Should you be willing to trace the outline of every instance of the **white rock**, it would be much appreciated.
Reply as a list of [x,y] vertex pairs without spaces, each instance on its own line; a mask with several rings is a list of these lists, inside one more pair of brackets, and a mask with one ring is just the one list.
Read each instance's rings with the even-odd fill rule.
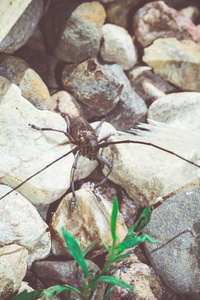
[[[16,244],[20,245],[24,247],[28,250],[28,264],[31,265],[33,261],[47,257],[49,254],[51,246],[51,242],[50,233],[46,231],[48,227],[46,223],[42,220],[39,214],[32,204],[17,192],[15,192],[6,197],[0,201],[0,245],[4,246],[8,244]],[[11,189],[3,185],[0,185],[0,196]]]
[[[156,203],[160,198],[158,197],[166,197],[173,193],[188,189],[189,188],[198,186],[197,168],[184,161],[179,158],[158,149],[145,145],[141,145],[137,144],[122,144],[109,146],[103,150],[103,157],[109,161],[114,168],[108,178],[113,182],[122,186],[132,199],[144,206]],[[136,141],[141,141],[155,144],[159,146],[174,152],[188,159],[197,163],[198,155],[196,149],[189,145],[177,144],[173,142],[171,143],[151,138],[143,138],[137,137],[124,136],[120,137],[113,137],[109,138],[109,141],[115,141],[129,139]],[[104,176],[109,171],[105,166],[103,170]]]
[[[110,220],[111,208],[107,201],[99,202],[94,195],[89,189],[81,189],[76,192],[76,204],[75,209],[72,214],[69,208],[70,202],[71,202],[72,194],[68,194],[61,202],[58,208],[54,214],[52,220],[51,229],[52,227],[52,253],[55,255],[64,255],[69,257],[71,256],[68,249],[65,244],[63,239],[62,228],[63,227],[77,240],[82,250],[88,246],[92,242],[100,236],[100,242],[94,246],[93,250],[96,250],[96,255],[105,251],[105,249],[102,245],[102,242],[106,242],[107,245],[110,246],[112,241],[110,231]],[[120,213],[118,216],[117,230],[118,242],[122,241],[127,233],[127,229],[122,217]]]
[[190,130],[196,132],[200,132],[200,120],[199,122],[200,114],[200,93],[192,92],[186,92],[182,93],[173,93],[165,96],[156,101],[149,107],[148,116],[149,119],[167,124],[169,124],[175,128],[181,129],[179,128]]
[[27,264],[26,259],[27,261],[27,256],[28,252],[24,247],[17,245],[12,244],[4,247],[0,248],[0,299],[7,299],[14,293],[18,290],[25,275],[26,274]]
[[[68,140],[64,134],[55,132],[42,132],[31,128],[28,124],[33,124],[37,126],[57,129],[62,130],[66,130],[66,123],[62,117],[55,113],[47,111],[39,111],[22,96],[19,88],[1,76],[0,97],[0,140],[1,138],[0,149],[1,160],[0,173],[1,183],[7,184],[11,187],[15,187],[51,162],[70,151],[72,147],[68,144],[63,144]],[[45,205],[58,199],[70,186],[70,174],[74,159],[73,154],[70,154],[30,180],[20,187],[18,191],[30,201],[36,204],[41,204]]]
[[137,61],[137,52],[132,39],[131,37],[125,29],[119,26],[111,24],[105,24],[102,29],[103,43],[100,49],[100,52],[101,56],[105,61],[119,63],[117,64],[121,65],[124,70],[128,70],[129,69],[135,65]]

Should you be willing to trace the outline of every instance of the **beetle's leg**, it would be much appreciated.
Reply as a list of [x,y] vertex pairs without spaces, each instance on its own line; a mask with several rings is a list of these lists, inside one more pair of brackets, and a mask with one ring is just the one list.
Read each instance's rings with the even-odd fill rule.
[[97,193],[97,187],[101,186],[108,178],[109,175],[112,171],[112,166],[108,161],[98,154],[96,158],[97,160],[105,165],[109,168],[109,172],[108,173],[100,183],[99,183],[94,186],[94,192],[96,196]]
[[32,127],[31,128],[42,131],[53,131],[62,133],[66,135],[69,140],[72,144],[76,144],[76,143],[72,136],[67,132],[60,130],[49,128],[42,128],[32,124],[30,124],[28,125]]
[[79,150],[75,157],[74,166],[73,164],[72,174],[71,187],[73,196],[71,200],[70,207],[70,211],[73,211],[75,207],[76,200],[74,183],[74,177],[78,162],[80,155],[81,157],[82,150]]
[[112,134],[109,134],[105,136],[99,140],[99,144],[100,143],[103,141],[104,141],[109,138]]
[[104,121],[103,119],[102,122],[101,120],[97,126],[96,125],[95,131],[98,132],[98,131],[101,127]]

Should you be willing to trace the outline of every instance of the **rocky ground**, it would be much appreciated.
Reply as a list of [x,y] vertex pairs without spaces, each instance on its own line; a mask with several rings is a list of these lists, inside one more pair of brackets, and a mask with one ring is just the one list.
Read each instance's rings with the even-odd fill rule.
[[[110,299],[163,300],[200,299],[200,266],[199,262],[200,208],[199,168],[200,148],[200,24],[200,2],[184,0],[148,1],[135,0],[67,1],[18,0],[1,4],[0,37],[0,180],[0,299],[12,299],[16,293],[25,289],[37,289],[59,284],[68,284],[81,289],[83,277],[79,268],[75,273],[75,264],[64,242],[61,228],[68,230],[77,240],[83,250],[99,236],[100,241],[87,256],[89,268],[98,270],[106,256],[102,241],[111,246],[110,219],[113,198],[117,195],[120,211],[117,230],[119,242],[123,240],[143,209],[150,204],[156,205],[152,219],[145,233],[160,241],[156,244],[146,243],[129,251],[130,257],[117,263],[112,275],[124,280],[134,288],[134,293],[116,286]],[[114,144],[99,149],[99,154],[113,167],[108,181],[98,188],[98,197],[93,193],[94,185],[100,182],[109,171],[108,165],[81,156],[75,173],[76,203],[74,211],[69,210],[72,197],[70,188],[72,171],[75,157],[69,139],[61,132],[35,130],[31,125],[67,132],[67,125],[60,111],[71,119],[78,117],[87,119],[95,129],[101,120],[105,120],[98,133],[100,139],[110,135],[107,141]],[[72,299],[82,299],[74,293]],[[79,132],[81,128],[75,126],[74,131]],[[115,144],[127,140],[133,142]],[[19,185],[18,190],[11,191]]]

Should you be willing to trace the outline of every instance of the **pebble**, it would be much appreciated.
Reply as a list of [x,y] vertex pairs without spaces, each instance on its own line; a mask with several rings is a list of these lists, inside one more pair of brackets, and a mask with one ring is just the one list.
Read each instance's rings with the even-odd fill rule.
[[200,291],[200,268],[198,264],[199,256],[199,232],[200,216],[199,214],[200,200],[199,196],[200,192],[200,187],[178,194],[170,198],[155,210],[152,219],[145,232],[159,240],[160,241],[156,244],[145,243],[146,250],[151,263],[164,282],[176,293],[185,294],[192,299],[199,299]]
[[[28,39],[30,38],[34,31],[37,25],[38,24],[43,12],[43,1],[41,0],[32,0],[28,6],[18,20],[11,29],[2,41],[1,40],[0,47],[0,52],[8,53],[11,54],[13,53],[25,44]],[[23,4],[19,4],[20,6]],[[6,26],[5,24],[4,22],[4,26]],[[9,25],[8,23],[7,26]]]
[[[112,171],[108,179],[124,188],[130,197],[141,205],[146,206],[150,204],[154,204],[160,201],[160,197],[168,198],[170,194],[190,188],[198,186],[198,181],[196,169],[193,166],[170,154],[155,148],[145,145],[141,145],[137,144],[124,144],[112,145],[103,149],[102,155],[112,166]],[[198,151],[191,145],[187,145],[179,144],[169,140],[167,142],[154,138],[123,136],[118,137],[110,137],[108,141],[118,141],[127,140],[140,141],[155,144],[172,151],[188,159],[197,163],[198,155]],[[107,166],[102,169],[105,176],[108,171]]]
[[144,52],[143,61],[153,68],[154,72],[178,87],[183,90],[189,91],[200,92],[200,74],[199,70],[200,66],[200,46],[194,42],[190,40],[185,40],[179,41],[175,38],[166,38],[162,39],[158,39],[149,47],[145,48]]
[[[50,234],[47,230],[48,226],[41,218],[37,211],[30,202],[17,192],[15,192],[6,197],[0,201],[0,247],[5,246],[11,244],[16,244],[22,246],[27,249],[28,253],[27,252],[26,258],[29,268],[35,260],[42,259],[46,258],[49,255],[51,246],[51,239]],[[11,189],[4,185],[0,185],[0,192],[1,196],[7,192],[11,190]]]
[[128,289],[124,289],[118,286],[115,286],[112,294],[109,300],[128,299],[143,299],[147,300],[156,299],[154,300],[169,299],[178,300],[178,297],[162,282],[160,277],[156,273],[150,265],[149,267],[146,263],[142,263],[138,258],[136,253],[134,248],[134,250],[126,250],[125,253],[129,253],[130,257],[116,263],[115,270],[112,275],[113,276],[125,281],[134,288],[134,292],[129,291]]
[[103,41],[100,49],[100,53],[103,60],[107,62],[117,63],[119,65],[124,69],[122,70],[128,70],[134,66],[136,64],[137,60],[137,52],[132,39],[127,30],[119,26],[111,24],[105,24],[102,29],[102,35]]
[[119,100],[123,86],[121,82],[116,78],[94,59],[89,59],[81,63],[67,78],[63,72],[63,82],[64,88],[68,91],[78,100],[82,102],[91,108],[97,111],[101,114],[106,114],[114,108]]
[[[112,243],[112,240],[110,232],[110,221],[111,207],[107,201],[99,202],[90,189],[82,189],[77,191],[76,192],[76,204],[75,209],[72,214],[69,207],[72,197],[71,193],[63,198],[53,216],[51,224],[52,232],[52,253],[57,256],[61,255],[70,258],[71,256],[63,238],[63,234],[61,228],[64,227],[78,242],[82,250],[86,248],[88,245],[99,237],[101,241],[93,247],[92,256],[96,256],[105,252],[105,249],[101,243],[104,242],[110,247]],[[117,227],[118,244],[126,237],[127,229],[122,217],[119,213]]]
[[27,261],[26,263],[28,251],[23,247],[18,245],[12,244],[8,245],[0,248],[0,297],[2,300],[7,299],[13,295],[13,293],[17,292],[26,273],[27,265]]
[[33,105],[39,109],[44,110],[50,108],[50,96],[48,90],[46,86],[38,74],[32,69],[29,66],[25,61],[19,58],[10,55],[4,54],[0,54],[0,76],[4,77],[13,83],[17,85],[20,89],[23,97],[30,101]]
[[110,65],[104,65],[105,68],[123,84],[123,88],[120,97],[120,99],[116,106],[110,113],[105,116],[105,120],[111,123],[118,130],[128,130],[136,124],[145,120],[147,111],[146,105],[144,101],[132,88],[128,79],[122,69],[122,67],[117,64]]
[[60,59],[70,63],[79,63],[91,57],[95,57],[99,51],[101,36],[102,38],[101,30],[106,16],[104,8],[98,1],[87,2],[80,5],[81,1],[76,1],[69,3],[60,1],[60,2],[50,4],[49,8],[42,22],[42,29],[45,37],[54,55]]
[[154,2],[148,3],[140,9],[137,12],[134,16],[133,21],[133,25],[136,38],[140,43],[144,47],[148,46],[155,40],[159,38],[165,38],[174,37],[180,40],[186,39],[191,40],[198,43],[200,42],[200,32],[198,28],[193,24],[191,20],[186,17],[181,13],[172,8],[168,7],[163,1],[156,1]]
[[173,128],[177,128],[177,130],[181,128],[184,130],[189,130],[194,133],[196,132],[200,132],[200,124],[199,120],[200,112],[200,93],[192,92],[183,92],[181,93],[174,93],[164,96],[166,97],[161,98],[153,103],[149,108],[148,113],[148,119],[167,124],[171,125]]
[[[30,127],[29,124],[33,124],[42,127],[59,129],[60,130],[66,130],[66,124],[63,118],[57,114],[47,111],[42,111],[38,110],[29,102],[21,96],[21,92],[19,88],[4,78],[0,76],[0,89],[1,93],[0,114],[1,140],[0,150],[1,156],[1,164],[0,171],[1,182],[13,188],[59,157],[71,150],[70,144],[65,144],[68,140],[64,134],[53,132],[41,132]],[[32,203],[37,204],[45,205],[53,202],[63,195],[70,185],[70,178],[71,170],[74,160],[73,154],[70,155],[56,163],[21,186],[18,191]]]
[[131,85],[131,86],[136,93],[144,100],[147,105],[162,97],[163,97],[167,94],[172,93],[179,91],[178,88],[171,84],[170,82],[155,74],[149,66],[137,66],[129,70],[127,75],[130,81]]

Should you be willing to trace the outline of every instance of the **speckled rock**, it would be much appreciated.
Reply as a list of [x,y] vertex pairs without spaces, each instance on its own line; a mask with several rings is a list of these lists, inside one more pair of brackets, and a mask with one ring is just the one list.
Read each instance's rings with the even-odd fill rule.
[[[92,192],[88,189],[84,189],[76,191],[76,204],[75,209],[72,213],[70,210],[70,204],[72,197],[71,193],[64,197],[53,216],[51,225],[52,231],[52,253],[55,255],[63,255],[67,257],[72,257],[64,241],[62,232],[61,228],[64,227],[78,242],[82,250],[86,248],[91,242],[100,237],[100,242],[95,245],[92,250],[92,255],[95,256],[104,252],[105,252],[105,248],[102,246],[102,242],[104,242],[110,247],[112,243],[112,240],[110,232],[110,222],[111,206],[104,200],[103,202],[99,202]],[[117,226],[117,230],[118,242],[121,242],[125,237],[127,233],[127,229],[124,223],[123,218],[119,214]]]
[[[21,195],[19,193],[15,192],[6,197],[0,201],[0,246],[5,246],[11,244],[16,244],[22,246],[28,250],[27,262],[29,266],[36,260],[45,258],[49,255],[51,246],[51,241],[50,234],[47,230],[48,226],[41,218],[37,211],[30,202]],[[0,192],[1,196],[7,192],[11,190],[11,189],[4,185],[0,185]]]
[[186,92],[182,93],[173,93],[162,98],[154,102],[149,108],[148,115],[148,119],[160,122],[171,125],[175,128],[180,129],[180,128],[190,130],[194,132],[200,132],[200,124],[199,120],[200,110],[200,93],[192,92]]
[[46,39],[54,55],[60,59],[70,63],[78,63],[90,57],[95,57],[99,51],[101,36],[101,29],[105,19],[105,11],[103,7],[99,2],[95,1],[83,3],[80,1],[63,2],[61,1],[56,3],[52,3],[42,22],[42,29]]
[[[197,171],[195,167],[170,154],[150,146],[136,144],[140,141],[155,144],[161,147],[172,151],[184,157],[197,163],[198,157],[198,152],[196,148],[189,144],[186,145],[173,140],[161,141],[155,138],[146,138],[126,136],[122,136],[120,137],[110,137],[108,141],[117,141],[132,140],[136,142],[135,144],[128,143],[128,144],[111,145],[103,150],[102,154],[104,158],[110,162],[113,168],[109,178],[110,180],[124,188],[130,197],[141,205],[144,206],[158,202],[162,197],[166,198],[173,194],[186,189],[198,186],[198,182]],[[107,174],[108,170],[105,166],[102,173]]]
[[196,92],[200,91],[200,45],[198,45],[194,42],[190,40],[185,40],[179,41],[174,38],[168,38],[164,39],[158,39],[149,47],[145,48],[144,52],[143,61],[153,68],[154,72],[177,86],[183,90],[196,91]]
[[193,24],[191,20],[186,17],[181,13],[172,8],[168,7],[163,1],[156,1],[147,4],[143,7],[137,11],[137,12],[134,16],[133,23],[135,35],[137,39],[143,47],[150,45],[155,39],[162,38],[175,37],[179,40],[187,39],[192,40],[195,42],[200,42],[200,32],[198,28]]
[[2,41],[0,44],[0,52],[8,53],[11,54],[17,50],[23,45],[24,45],[29,38],[33,33],[42,15],[43,11],[43,1],[41,0],[32,0],[30,4],[6,36]]
[[12,245],[5,246],[1,248],[0,249],[0,295],[2,300],[7,299],[18,290],[24,277],[26,273],[27,265],[27,261],[26,263],[28,251],[23,247],[18,245],[10,244]]
[[115,286],[112,294],[110,300],[132,299],[133,300],[161,300],[165,299],[172,300],[178,300],[178,297],[162,282],[160,277],[156,274],[152,267],[140,261],[137,256],[137,251],[135,255],[135,249],[130,251],[131,250],[125,252],[130,254],[130,257],[116,263],[115,266],[115,270],[112,276],[116,277],[126,282],[134,288],[134,292],[132,292],[127,289],[123,289],[119,286]]
[[[53,132],[41,132],[30,127],[29,124],[33,124],[38,126],[62,130],[66,130],[66,124],[63,118],[57,114],[52,112],[37,110],[34,106],[21,96],[21,92],[19,88],[4,78],[0,76],[0,89],[1,93],[0,112],[1,143],[0,145],[1,161],[0,172],[1,182],[11,187],[15,187],[23,181],[71,150],[68,140],[64,134]],[[61,197],[65,191],[70,187],[70,178],[71,170],[74,160],[73,154],[71,154],[54,164],[21,186],[18,191],[31,202],[44,205],[51,203]]]
[[22,96],[31,102],[35,106],[39,109],[46,109],[50,108],[50,96],[47,87],[37,73],[32,69],[29,66],[25,61],[19,58],[5,54],[0,54],[0,75],[6,78],[10,81],[18,86],[22,92]]
[[145,243],[147,253],[153,267],[167,285],[177,293],[186,294],[191,297],[191,299],[200,299],[200,268],[198,263],[199,259],[199,239],[200,217],[199,211],[200,205],[200,188],[198,188],[181,193],[170,198],[164,203],[162,205],[155,209],[152,220],[145,231],[154,238],[156,238],[160,241],[156,244]]
[[97,111],[102,114],[106,114],[113,109],[119,100],[123,86],[121,82],[116,78],[94,59],[89,59],[79,65],[70,75],[66,77],[63,70],[63,84],[66,90],[67,90],[78,100],[82,102],[91,108]]
[[151,67],[145,66],[137,66],[127,72],[127,75],[130,81],[132,87],[137,94],[148,104],[160,98],[165,96],[167,94],[174,93],[180,90],[175,86],[158,75],[154,74]]
[[186,7],[180,10],[181,14],[182,13],[193,22],[195,22],[197,19],[199,15],[199,9],[195,6],[189,6],[187,7]]
[[119,26],[111,24],[105,24],[102,29],[102,34],[103,42],[100,49],[100,54],[104,61],[109,62],[113,62],[119,64],[124,70],[128,70],[129,69],[135,65],[137,61],[137,51],[133,43],[133,41],[131,37],[125,29]]

